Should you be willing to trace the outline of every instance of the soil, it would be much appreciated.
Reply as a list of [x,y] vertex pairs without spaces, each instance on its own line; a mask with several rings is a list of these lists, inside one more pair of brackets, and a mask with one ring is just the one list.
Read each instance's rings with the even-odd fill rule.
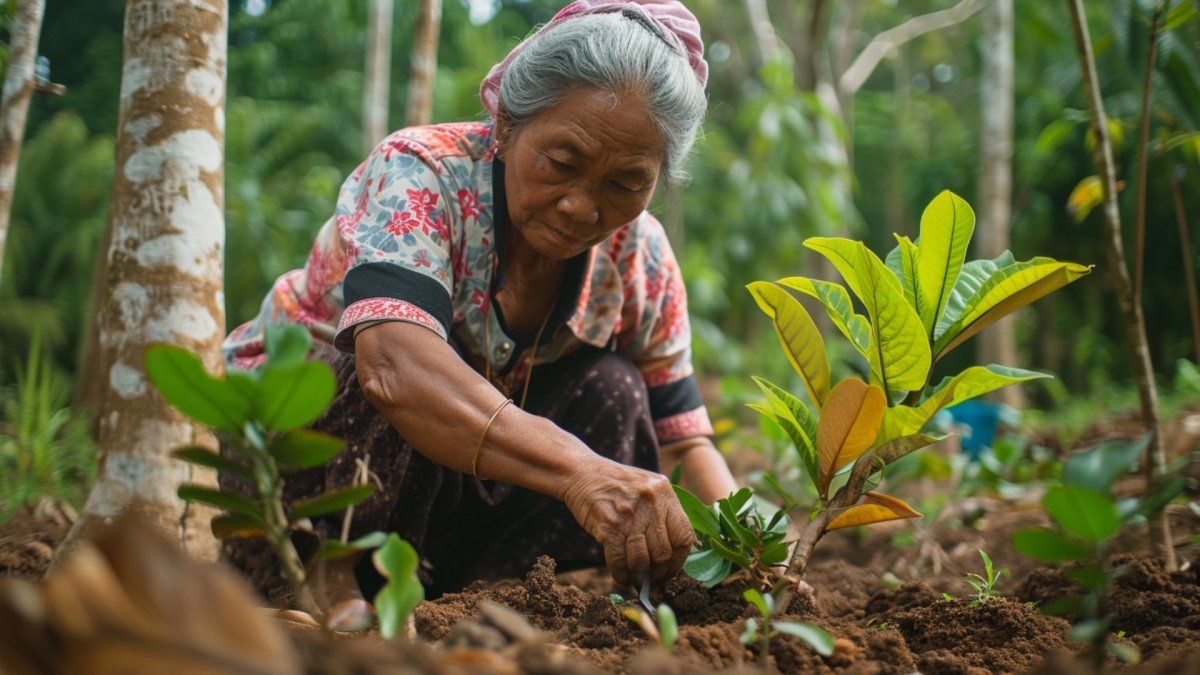
[[[1074,616],[1051,616],[1039,610],[1078,590],[1063,570],[1045,567],[1018,554],[1011,545],[1012,534],[1022,528],[1047,524],[1034,496],[1023,503],[975,497],[951,502],[926,519],[832,532],[821,543],[805,577],[816,592],[798,597],[779,620],[808,621],[836,636],[834,654],[823,658],[793,636],[775,636],[770,643],[770,662],[780,673],[935,674],[1032,673],[1059,675],[1096,672],[1083,646],[1069,639]],[[679,621],[679,639],[671,655],[660,649],[613,603],[611,582],[600,570],[556,574],[554,560],[542,557],[524,578],[488,586],[480,585],[421,604],[414,613],[415,642],[388,646],[373,636],[331,639],[316,630],[295,628],[289,634],[309,673],[477,672],[492,673],[574,673],[619,672],[650,675],[713,672],[763,672],[759,645],[744,646],[739,639],[752,613],[735,582],[709,590],[682,574],[651,592],[653,602],[671,605]],[[1105,605],[1111,618],[1109,639],[1138,647],[1143,663],[1129,667],[1108,656],[1105,672],[1200,674],[1200,546],[1193,541],[1200,532],[1200,518],[1186,507],[1172,506],[1170,510],[1182,570],[1168,572],[1159,560],[1148,557],[1146,526],[1128,527],[1111,547],[1110,568],[1116,576]],[[0,526],[0,578],[40,579],[67,525],[25,512]],[[971,601],[965,574],[983,572],[978,549],[987,551],[997,567],[1010,571],[997,586],[1000,596],[980,605]],[[286,607],[289,595],[271,574],[251,574],[249,579],[271,606]]]

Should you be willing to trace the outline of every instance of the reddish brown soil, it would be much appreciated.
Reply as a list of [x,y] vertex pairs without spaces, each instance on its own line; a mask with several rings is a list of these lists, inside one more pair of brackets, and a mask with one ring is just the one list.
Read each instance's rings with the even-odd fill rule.
[[[1015,553],[1010,543],[1014,530],[1044,522],[1038,510],[997,501],[975,500],[950,506],[921,526],[908,546],[894,547],[892,538],[912,525],[886,525],[862,532],[840,531],[828,535],[806,577],[816,590],[813,599],[801,595],[782,619],[812,621],[837,637],[834,655],[823,658],[793,637],[775,637],[771,643],[771,661],[778,671],[788,673],[985,673],[1038,672],[1059,675],[1092,672],[1077,655],[1082,649],[1068,641],[1069,619],[1043,615],[1035,607],[1076,591],[1061,571],[1037,566]],[[736,584],[707,590],[683,575],[653,592],[652,600],[673,606],[680,622],[679,642],[669,659],[612,605],[607,577],[598,572],[556,576],[553,561],[544,558],[522,580],[471,589],[420,605],[414,620],[419,635],[434,645],[498,649],[494,661],[469,667],[481,672],[588,672],[595,669],[653,675],[738,670],[762,672],[758,646],[744,646],[738,641],[750,612]],[[1126,554],[1114,555],[1113,564],[1124,568],[1109,598],[1113,632],[1141,649],[1145,663],[1132,669],[1108,660],[1107,669],[1146,674],[1200,672],[1200,553],[1193,545],[1180,548],[1181,559],[1194,561],[1182,571],[1168,574],[1159,562]],[[65,527],[24,514],[0,527],[0,576],[39,578]],[[419,669],[433,651],[382,650],[374,643],[342,640],[343,652],[361,643],[353,658],[307,637],[296,640],[311,673],[391,671],[348,665],[369,652],[376,661],[388,653]],[[550,646],[517,649],[502,633],[478,618],[483,600],[514,608],[547,636]],[[964,573],[982,571],[977,548],[987,550],[998,567],[1009,567],[1015,574],[998,585],[1002,597],[981,606],[971,607]],[[1200,520],[1185,508],[1171,511],[1179,543],[1200,532]],[[1144,528],[1133,528],[1121,536],[1120,549],[1144,548]],[[973,528],[954,514],[971,512]],[[275,594],[272,603],[286,603],[286,597]]]

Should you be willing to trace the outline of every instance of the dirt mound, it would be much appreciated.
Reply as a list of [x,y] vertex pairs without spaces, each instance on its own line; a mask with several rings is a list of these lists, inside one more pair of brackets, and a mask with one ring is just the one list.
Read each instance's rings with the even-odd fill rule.
[[49,566],[55,549],[66,534],[69,527],[66,523],[47,518],[39,518],[26,509],[18,512],[8,521],[0,525],[0,577],[7,576],[28,579],[38,579],[42,577]]

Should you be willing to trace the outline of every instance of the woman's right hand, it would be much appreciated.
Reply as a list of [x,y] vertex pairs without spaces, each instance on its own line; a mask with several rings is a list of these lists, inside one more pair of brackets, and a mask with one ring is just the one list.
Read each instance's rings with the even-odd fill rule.
[[563,496],[564,503],[584,529],[602,545],[610,573],[618,584],[629,585],[635,575],[649,569],[652,579],[659,581],[673,576],[683,565],[691,549],[693,532],[668,479],[660,474],[625,465],[595,455],[572,473]]

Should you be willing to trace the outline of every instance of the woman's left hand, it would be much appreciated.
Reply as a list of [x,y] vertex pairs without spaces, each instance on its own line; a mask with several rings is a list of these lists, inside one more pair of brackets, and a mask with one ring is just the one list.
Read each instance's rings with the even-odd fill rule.
[[648,569],[654,581],[672,577],[682,566],[691,550],[693,531],[667,478],[660,474],[614,462],[598,455],[572,474],[562,500],[585,530],[602,545],[610,573],[618,584],[627,585],[635,575]]

